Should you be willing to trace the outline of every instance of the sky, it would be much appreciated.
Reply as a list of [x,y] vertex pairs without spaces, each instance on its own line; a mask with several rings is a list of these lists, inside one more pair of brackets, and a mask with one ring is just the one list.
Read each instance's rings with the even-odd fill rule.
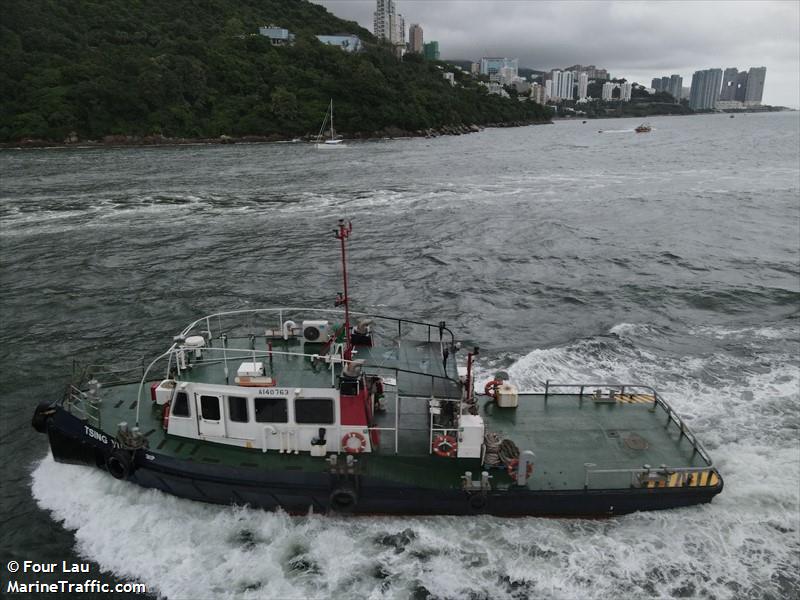
[[[552,2],[535,2],[531,0],[394,0],[398,13],[404,16],[407,28],[412,22],[422,25],[425,41],[438,40],[442,59],[479,60],[481,56],[503,56],[519,59],[519,66],[541,70],[591,64],[608,69],[612,77],[621,77],[649,86],[652,78],[677,73],[683,77],[685,87],[690,87],[692,73],[698,69],[736,67],[741,71],[753,66],[768,67],[762,103],[800,108],[800,0],[670,1],[649,2],[564,0]],[[355,21],[372,32],[376,0],[314,0],[339,17]]]

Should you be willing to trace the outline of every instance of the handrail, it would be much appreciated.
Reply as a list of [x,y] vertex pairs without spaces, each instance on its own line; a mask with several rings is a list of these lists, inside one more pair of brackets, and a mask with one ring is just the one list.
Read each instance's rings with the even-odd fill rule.
[[[181,331],[180,335],[185,336],[194,328],[203,323],[209,325],[212,318],[219,318],[225,316],[270,313],[281,313],[291,311],[304,311],[339,314],[343,315],[345,311],[340,309],[329,309],[309,307],[277,307],[275,308],[244,309],[229,311],[222,311],[206,315],[194,321],[188,325]],[[455,343],[454,333],[448,327],[426,322],[400,318],[361,311],[350,311],[351,315],[367,316],[372,318],[396,322],[397,324],[406,323],[424,326],[430,329],[446,331],[451,336],[451,344]]]
[[716,469],[713,465],[709,464],[705,466],[693,467],[670,467],[665,465],[655,468],[651,467],[621,468],[593,468],[597,466],[592,463],[584,463],[585,474],[584,487],[587,490],[590,486],[590,474],[630,474],[631,478],[631,484],[633,484],[633,477],[638,474],[670,475],[676,473],[690,473],[703,472]]
[[170,349],[153,360],[144,371],[142,377],[137,394],[136,409],[136,426],[139,427],[139,414],[141,403],[141,396],[144,385],[146,381],[147,375],[152,367],[159,361],[168,356],[175,350],[177,344],[173,343],[170,348]]
[[[317,358],[324,360],[323,355],[273,350],[262,353],[254,353],[252,349],[223,347],[225,348],[206,347],[205,351],[222,351],[226,353],[243,353],[247,356],[262,357],[267,358],[270,354],[275,355],[297,356],[309,358]],[[136,424],[139,425],[139,409],[141,402],[143,389],[150,371],[156,363],[183,350],[174,343],[169,350],[155,358],[144,371],[139,386],[137,397]],[[397,367],[384,367],[378,364],[374,365],[364,363],[361,367],[373,367],[379,369],[383,368],[398,372],[406,373],[428,377],[432,380],[444,380],[460,386],[461,382],[451,377],[414,371]],[[347,360],[337,356],[335,361],[330,360],[331,368],[336,364],[353,364],[356,360]]]
[[82,415],[85,420],[96,427],[100,428],[100,407],[87,402],[86,394],[72,384],[67,386],[61,402],[65,409],[71,413],[75,411]]
[[[653,407],[659,406],[666,412],[670,422],[674,423],[678,428],[682,436],[686,437],[695,449],[707,463],[710,468],[713,464],[712,459],[702,444],[677,413],[658,393],[652,386],[641,384],[579,383],[551,383],[547,380],[545,384],[545,399],[552,388],[579,388],[582,397],[584,388],[594,389],[601,388],[620,390],[620,394],[624,394],[626,389],[642,389],[650,392],[653,397]],[[530,393],[541,393],[539,392],[520,392],[521,394]]]

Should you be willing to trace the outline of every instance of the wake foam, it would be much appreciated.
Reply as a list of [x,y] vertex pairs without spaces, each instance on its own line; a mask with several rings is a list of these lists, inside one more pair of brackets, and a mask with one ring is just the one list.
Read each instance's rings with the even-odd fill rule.
[[[658,330],[648,325],[617,324],[608,334],[526,354],[506,370],[523,389],[546,380],[650,381],[681,414],[710,449],[725,480],[725,490],[711,505],[598,520],[463,518],[344,518],[315,515],[296,517],[238,507],[208,506],[117,481],[97,469],[57,464],[48,456],[32,472],[35,501],[75,533],[77,552],[118,575],[142,582],[169,598],[326,598],[336,595],[363,597],[504,598],[711,597],[730,600],[746,597],[796,597],[800,591],[800,533],[798,523],[800,477],[797,446],[799,381],[796,357],[773,349],[771,334],[763,336],[757,369],[750,355],[736,356],[721,352],[691,357],[669,356],[643,349],[633,340]],[[729,335],[725,329],[699,332],[710,337]],[[491,363],[480,371],[488,380]]]

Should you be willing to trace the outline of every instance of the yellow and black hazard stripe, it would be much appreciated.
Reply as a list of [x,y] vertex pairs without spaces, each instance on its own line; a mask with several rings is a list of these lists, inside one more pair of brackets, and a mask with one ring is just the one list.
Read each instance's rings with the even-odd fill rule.
[[617,402],[624,403],[647,403],[651,404],[654,402],[654,398],[652,395],[642,394],[620,394],[616,396]]
[[650,488],[698,487],[713,487],[719,484],[720,479],[716,471],[712,470],[701,471],[688,473],[682,472],[677,472],[652,480],[647,480],[643,482],[643,487]]

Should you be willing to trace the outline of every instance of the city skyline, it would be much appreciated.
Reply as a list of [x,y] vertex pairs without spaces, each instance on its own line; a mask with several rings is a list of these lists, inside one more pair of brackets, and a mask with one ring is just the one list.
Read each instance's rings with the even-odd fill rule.
[[[607,68],[613,77],[648,85],[653,77],[665,74],[679,74],[687,85],[695,71],[713,68],[725,69],[734,66],[765,65],[769,71],[762,103],[800,108],[800,3],[775,1],[745,2],[696,2],[688,12],[684,4],[673,2],[649,3],[627,2],[529,2],[498,0],[483,2],[471,0],[440,0],[434,3],[411,0],[397,0],[398,11],[424,28],[426,38],[439,40],[443,59],[479,60],[483,56],[504,56],[519,59],[519,66],[546,71],[563,68],[574,63],[593,64]],[[371,31],[375,0],[314,0],[339,17],[353,20]]]

